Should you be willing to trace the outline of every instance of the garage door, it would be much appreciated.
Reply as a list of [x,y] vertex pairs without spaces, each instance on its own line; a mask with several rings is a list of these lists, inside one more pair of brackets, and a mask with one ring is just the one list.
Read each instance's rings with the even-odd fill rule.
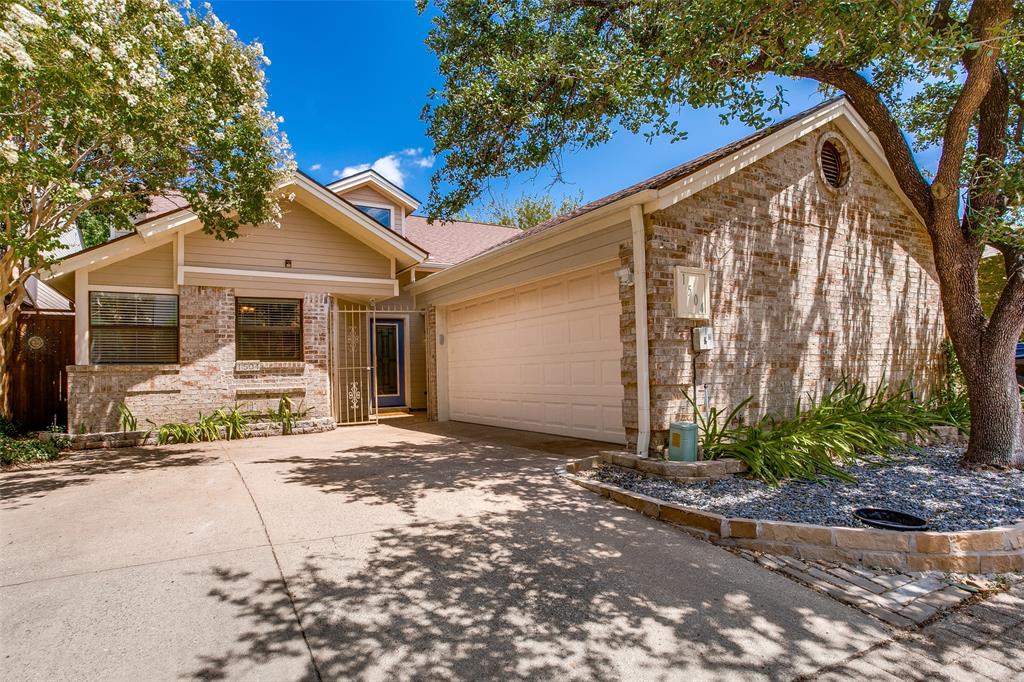
[[455,420],[621,443],[625,442],[622,418],[623,389],[620,377],[621,345],[619,330],[619,302],[615,262],[532,283],[450,307],[448,313],[449,416]]

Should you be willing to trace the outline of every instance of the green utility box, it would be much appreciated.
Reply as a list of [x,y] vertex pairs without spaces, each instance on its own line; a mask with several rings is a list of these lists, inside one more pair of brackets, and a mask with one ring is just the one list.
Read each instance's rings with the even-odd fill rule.
[[697,461],[698,457],[697,437],[698,427],[696,423],[682,422],[672,422],[670,428],[668,454],[668,459],[672,461]]

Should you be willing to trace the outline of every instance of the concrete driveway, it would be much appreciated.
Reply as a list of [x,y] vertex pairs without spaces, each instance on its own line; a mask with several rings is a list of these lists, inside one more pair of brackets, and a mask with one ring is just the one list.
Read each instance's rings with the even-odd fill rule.
[[556,465],[594,446],[575,441],[465,425],[431,425],[397,420],[386,426],[351,427],[317,435],[105,452],[0,475],[0,628],[0,680],[164,680],[187,679],[301,680],[380,679],[788,679],[838,662],[888,637],[884,629],[864,615],[733,555],[576,487],[553,475]]

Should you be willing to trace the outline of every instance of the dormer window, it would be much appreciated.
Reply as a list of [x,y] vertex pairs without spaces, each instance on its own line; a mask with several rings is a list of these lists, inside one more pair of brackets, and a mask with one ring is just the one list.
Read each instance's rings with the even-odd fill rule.
[[393,224],[392,217],[392,209],[386,207],[366,205],[354,204],[358,209],[388,229],[392,229]]

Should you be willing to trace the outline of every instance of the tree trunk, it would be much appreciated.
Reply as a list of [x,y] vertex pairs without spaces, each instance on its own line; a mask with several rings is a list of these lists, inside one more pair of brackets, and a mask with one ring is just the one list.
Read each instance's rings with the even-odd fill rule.
[[[982,246],[963,240],[953,213],[945,218],[954,222],[944,226],[933,225],[931,231],[947,330],[964,374],[971,414],[971,430],[968,447],[962,461],[966,465],[985,465],[1003,468],[1024,468],[1024,414],[1016,378],[1014,351],[1024,323],[1024,308],[998,321],[986,319],[982,311],[978,294],[977,267]],[[1011,282],[1007,286],[1021,286],[1020,282]]]

